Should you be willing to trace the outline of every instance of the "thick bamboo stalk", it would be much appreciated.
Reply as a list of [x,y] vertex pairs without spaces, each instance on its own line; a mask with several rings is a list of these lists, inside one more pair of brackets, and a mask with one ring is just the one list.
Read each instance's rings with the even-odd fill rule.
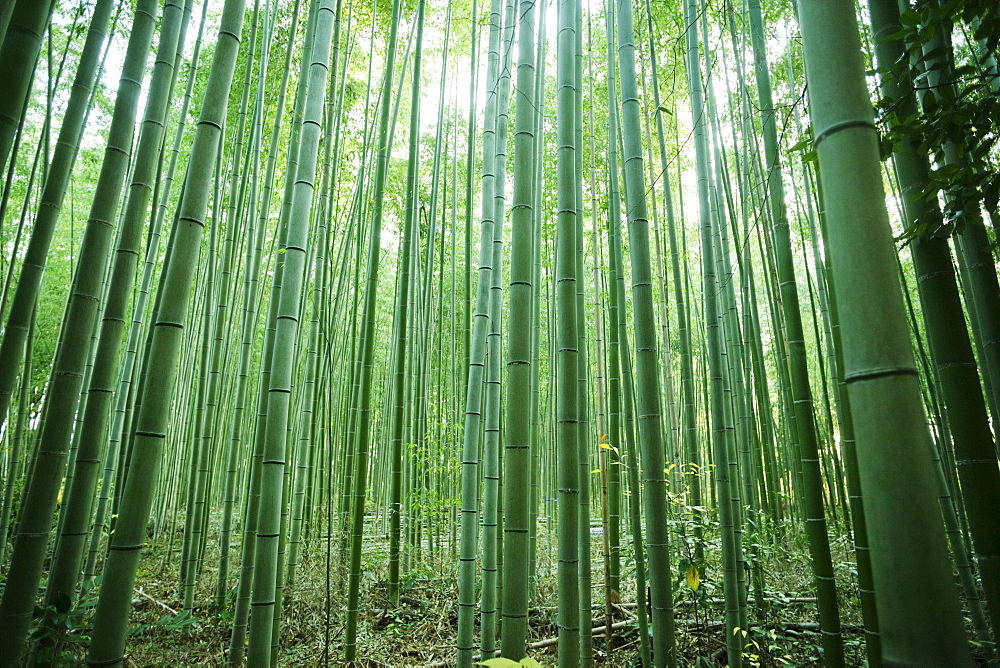
[[151,362],[145,369],[142,405],[137,423],[135,447],[106,568],[106,575],[95,615],[93,640],[88,655],[90,661],[110,665],[121,664],[133,585],[154,491],[148,481],[155,480],[159,471],[187,312],[190,291],[202,235],[211,181],[209,175],[214,165],[239,47],[245,4],[242,0],[227,0],[223,12],[220,32],[189,164],[184,196],[179,207],[179,223],[164,271],[165,281],[154,327]]
[[828,244],[837,290],[844,345],[845,376],[853,412],[872,558],[885,665],[969,665],[970,659],[946,550],[930,462],[930,447],[895,267],[894,250],[882,193],[876,129],[865,83],[860,44],[853,6],[846,2],[802,0],[799,11],[814,132],[828,223]]

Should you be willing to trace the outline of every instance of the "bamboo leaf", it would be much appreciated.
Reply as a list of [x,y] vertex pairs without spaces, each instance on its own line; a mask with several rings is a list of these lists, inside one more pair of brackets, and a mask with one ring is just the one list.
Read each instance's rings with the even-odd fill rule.
[[510,659],[499,657],[495,657],[482,662],[478,662],[477,665],[486,666],[490,668],[517,668],[523,665],[522,663],[514,661]]

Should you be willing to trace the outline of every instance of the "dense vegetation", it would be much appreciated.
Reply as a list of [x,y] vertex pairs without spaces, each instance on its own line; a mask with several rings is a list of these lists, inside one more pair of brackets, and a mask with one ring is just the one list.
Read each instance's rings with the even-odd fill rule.
[[0,275],[0,481],[0,664],[469,665],[996,665],[1000,623],[1000,288],[997,277],[1000,8],[991,0],[831,0],[659,1],[287,0],[16,0],[0,3]]

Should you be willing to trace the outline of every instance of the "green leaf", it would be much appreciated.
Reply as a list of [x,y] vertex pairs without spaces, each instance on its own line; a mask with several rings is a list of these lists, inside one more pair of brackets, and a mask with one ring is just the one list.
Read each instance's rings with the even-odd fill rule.
[[490,668],[518,668],[524,664],[520,663],[507,658],[500,657],[496,657],[478,663],[477,665],[486,666]]
[[790,147],[790,151],[798,151],[806,149],[810,147],[812,142],[811,138],[807,137],[799,141]]
[[539,662],[528,656],[525,657],[520,660],[520,666],[525,666],[531,668],[543,668]]

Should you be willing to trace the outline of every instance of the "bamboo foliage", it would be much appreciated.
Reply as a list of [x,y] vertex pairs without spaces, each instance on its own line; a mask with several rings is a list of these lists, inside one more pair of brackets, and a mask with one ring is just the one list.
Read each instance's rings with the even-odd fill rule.
[[[871,0],[872,43],[862,43],[849,2],[657,4],[588,3],[416,1],[290,0],[203,2],[195,29],[193,0],[92,3],[0,2],[1,149],[7,174],[0,214],[0,263],[6,272],[0,352],[0,663],[78,661],[117,666],[155,654],[167,664],[196,644],[232,665],[402,663],[433,641],[436,662],[578,664],[701,665],[724,646],[731,667],[820,655],[828,665],[958,665],[991,660],[997,611],[995,284],[991,193],[966,207],[950,175],[996,166],[995,144],[977,124],[973,155],[956,136],[934,135],[935,106],[995,66],[986,34],[996,11],[976,0],[919,0],[912,9]],[[807,549],[814,584],[818,635],[808,643],[776,628],[771,597],[787,598],[791,563]],[[862,68],[868,50],[876,57],[884,115],[875,123]],[[961,104],[992,109],[986,78],[961,90]],[[123,73],[115,94],[100,75],[103,55]],[[452,598],[454,617],[431,608]]]

